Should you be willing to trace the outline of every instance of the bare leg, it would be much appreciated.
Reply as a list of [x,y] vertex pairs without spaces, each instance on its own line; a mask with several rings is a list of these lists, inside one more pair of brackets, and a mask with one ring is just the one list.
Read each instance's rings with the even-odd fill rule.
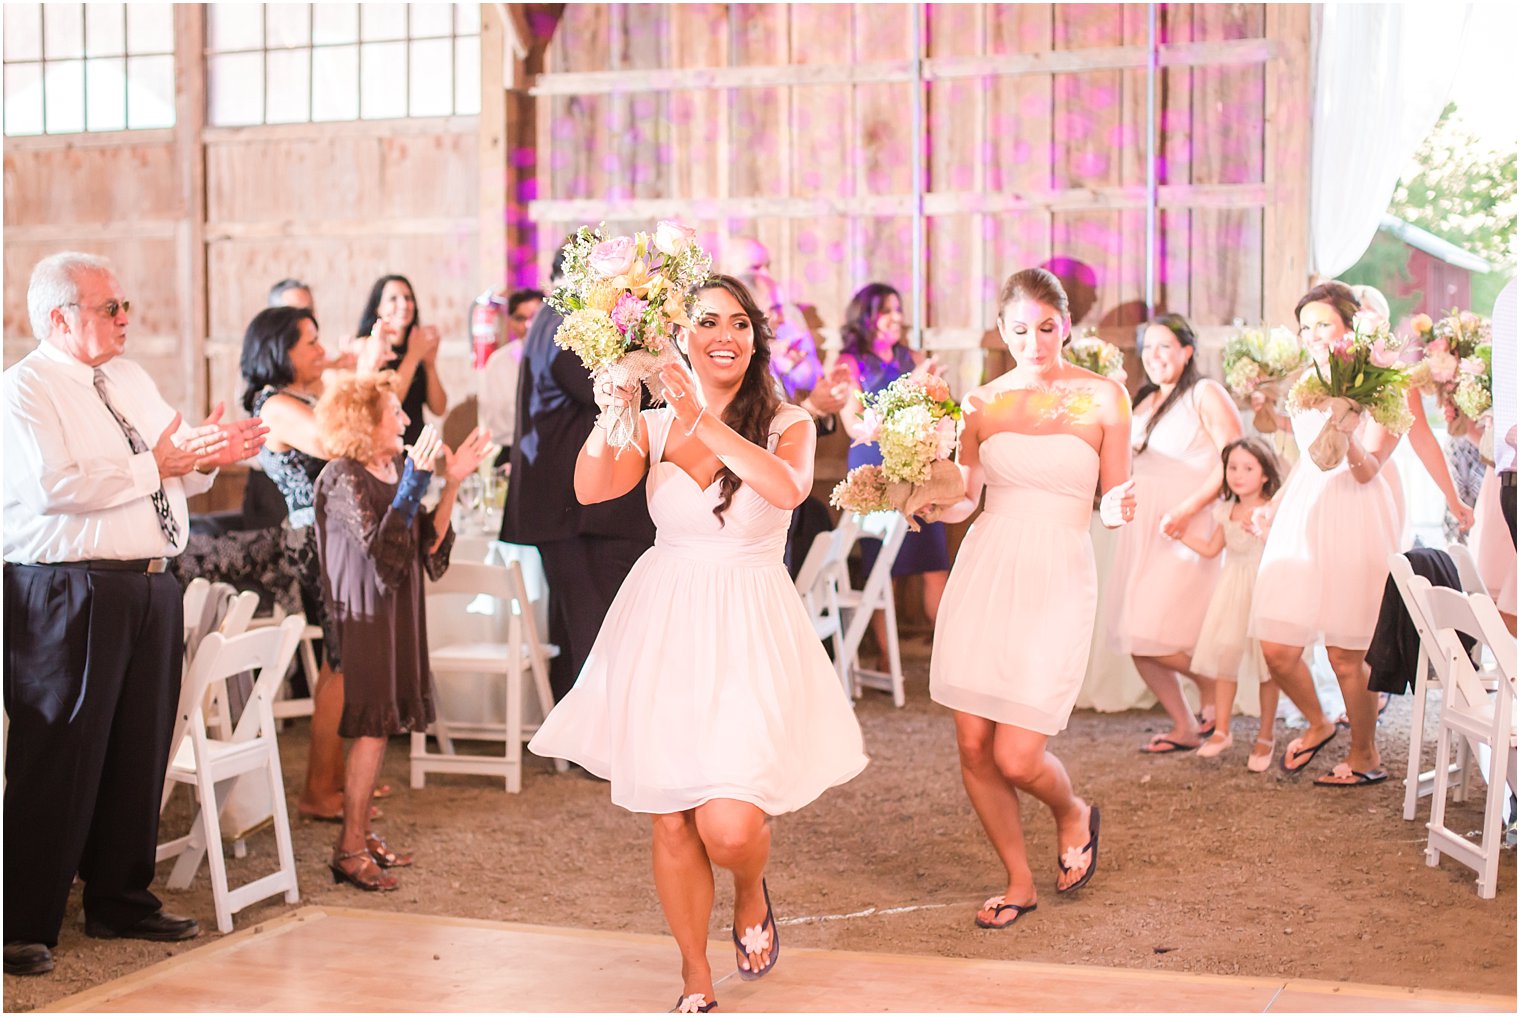
[[1133,656],[1133,661],[1140,675],[1167,713],[1172,725],[1170,729],[1152,740],[1164,738],[1189,747],[1197,746],[1199,738],[1199,728],[1196,720],[1184,697],[1178,672],[1155,657]]
[[[1037,897],[1024,843],[1018,794],[999,769],[993,753],[993,745],[996,726],[991,720],[963,712],[954,712],[962,779],[971,802],[995,850],[1005,867],[1008,879],[1004,902],[1022,906],[1036,902]],[[993,911],[983,910],[977,915],[985,921],[993,920]],[[1004,916],[1011,920],[1014,916],[1005,911]]]
[[348,755],[343,804],[344,820],[338,848],[345,853],[363,850],[370,831],[370,800],[384,756],[387,740],[383,737],[358,737],[354,741]]
[[338,730],[344,702],[343,676],[323,661],[316,688],[313,693],[313,710],[310,727],[310,745],[306,781],[297,805],[298,812],[310,815],[331,815],[340,811],[343,803],[344,771],[343,745]]
[[[771,842],[770,828],[765,815],[759,808],[746,802],[718,799],[701,804],[695,811],[696,826],[707,855],[714,863],[730,871],[733,877],[735,897],[735,928],[742,937],[746,930],[765,924],[766,904],[763,888],[763,877]],[[771,947],[746,955],[749,970],[762,969],[770,959]]]
[[706,951],[707,934],[714,897],[714,882],[708,856],[698,833],[694,811],[653,816],[653,834],[652,853],[655,884],[667,922],[677,943],[682,959],[683,994],[703,993],[709,1002],[713,1000],[713,982]]
[[1272,744],[1275,738],[1275,723],[1280,697],[1280,691],[1275,681],[1263,680],[1259,687],[1260,725],[1257,739],[1259,743]]
[[937,619],[940,604],[948,578],[948,571],[925,572],[922,576],[923,586],[923,605],[926,616],[933,627]]
[[1336,726],[1326,717],[1313,684],[1313,679],[1303,659],[1303,647],[1264,641],[1260,644],[1273,681],[1304,715],[1309,726],[1301,736],[1302,745],[1317,744],[1332,736]]
[[1336,675],[1346,706],[1350,727],[1351,744],[1346,760],[1353,770],[1365,772],[1381,767],[1381,760],[1375,741],[1378,704],[1377,693],[1368,689],[1369,669],[1365,662],[1366,652],[1327,647],[1327,656]]
[[1217,678],[1212,680],[1214,696],[1214,714],[1216,718],[1216,727],[1214,732],[1206,742],[1221,746],[1233,743],[1230,726],[1231,718],[1238,685],[1238,681],[1222,678]]
[[[1058,854],[1063,854],[1070,847],[1082,847],[1088,843],[1088,827],[1091,810],[1088,804],[1074,794],[1069,777],[1061,762],[1047,750],[1049,736],[1014,726],[999,724],[994,734],[993,753],[998,769],[1015,789],[1031,794],[1050,808],[1056,821],[1058,836]],[[1058,889],[1064,889],[1080,879],[1090,864],[1091,854],[1087,854],[1084,861],[1062,873],[1058,881]]]
[[877,651],[876,661],[873,669],[884,673],[890,671],[890,661],[887,647],[888,641],[887,630],[884,610],[873,611],[871,622],[871,629],[876,643]]

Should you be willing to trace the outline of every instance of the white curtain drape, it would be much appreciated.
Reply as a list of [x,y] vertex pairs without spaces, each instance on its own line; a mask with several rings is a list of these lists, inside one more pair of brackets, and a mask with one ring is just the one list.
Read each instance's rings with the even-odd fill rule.
[[1321,7],[1312,127],[1311,200],[1311,271],[1325,278],[1334,277],[1352,266],[1370,245],[1401,173],[1445,107],[1458,66],[1470,5],[1433,3],[1383,4],[1331,3]]

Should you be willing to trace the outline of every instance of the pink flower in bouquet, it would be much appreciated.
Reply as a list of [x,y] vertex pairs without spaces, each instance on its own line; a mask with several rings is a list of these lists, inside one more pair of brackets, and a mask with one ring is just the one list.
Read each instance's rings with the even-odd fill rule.
[[957,428],[956,421],[951,416],[946,416],[939,419],[936,425],[938,446],[936,457],[942,459],[948,459],[954,454],[957,442]]
[[676,256],[687,250],[695,242],[696,230],[675,220],[660,220],[657,225],[654,240],[655,248],[666,256]]
[[592,250],[588,259],[590,266],[604,277],[610,279],[628,273],[635,263],[637,250],[635,241],[631,237],[619,236],[600,242]]
[[1430,316],[1424,313],[1420,313],[1411,318],[1410,325],[1414,332],[1421,335],[1431,332],[1433,328],[1433,322]]
[[1425,349],[1427,356],[1433,354],[1446,353],[1450,350],[1445,339],[1435,339],[1426,345]]
[[1402,348],[1391,348],[1384,337],[1379,337],[1371,346],[1369,352],[1369,359],[1376,367],[1390,367],[1400,362]]
[[649,304],[630,293],[623,293],[611,313],[613,323],[626,338],[632,330],[636,332]]
[[1458,362],[1456,357],[1444,349],[1432,352],[1428,347],[1425,359],[1430,371],[1431,379],[1438,383],[1447,383],[1453,380],[1458,370]]
[[1329,354],[1345,362],[1350,362],[1353,357],[1353,350],[1355,342],[1355,333],[1348,332],[1330,344],[1328,350]]
[[929,398],[937,402],[942,402],[950,399],[950,391],[947,382],[938,375],[927,374],[922,377],[921,382]]
[[1472,330],[1477,328],[1480,322],[1479,317],[1470,311],[1463,311],[1459,316],[1460,324],[1464,331]]
[[1469,357],[1461,361],[1460,365],[1460,369],[1462,373],[1474,376],[1481,376],[1487,372],[1487,365],[1480,357]]
[[862,413],[860,422],[861,432],[854,444],[866,444],[875,443],[879,438],[882,422],[880,414],[876,408],[868,407]]

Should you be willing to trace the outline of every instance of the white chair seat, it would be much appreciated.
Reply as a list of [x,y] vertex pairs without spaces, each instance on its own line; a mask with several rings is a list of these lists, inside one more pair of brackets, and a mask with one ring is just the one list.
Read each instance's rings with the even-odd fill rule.
[[[437,739],[439,751],[428,751],[426,732],[411,734],[411,787],[422,789],[428,772],[488,775],[502,778],[508,793],[521,792],[522,746],[538,728],[523,719],[524,676],[528,678],[544,716],[554,706],[548,680],[548,661],[560,651],[540,638],[535,605],[528,597],[520,564],[514,559],[502,564],[484,564],[455,560],[441,579],[427,586],[429,609],[450,609],[489,614],[476,619],[505,629],[505,639],[463,639],[430,645],[429,662],[435,675],[479,675],[478,704],[473,716],[451,716],[443,693],[436,696],[436,716],[429,732]],[[501,742],[502,754],[460,754],[453,749],[455,738]],[[494,719],[491,701],[498,690],[505,697],[502,720]],[[556,759],[556,769],[566,771],[566,763]]]

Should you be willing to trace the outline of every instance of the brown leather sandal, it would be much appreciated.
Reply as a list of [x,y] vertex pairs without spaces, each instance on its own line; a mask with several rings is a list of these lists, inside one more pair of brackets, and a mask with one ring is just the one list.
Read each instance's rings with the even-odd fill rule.
[[[399,882],[395,877],[385,873],[371,853],[367,850],[344,852],[335,850],[329,865],[335,884],[346,882],[361,890],[386,892],[396,890],[399,886]],[[359,864],[353,869],[344,866],[345,862],[359,860]],[[367,876],[370,870],[374,872],[373,876]]]
[[409,853],[397,853],[391,850],[382,837],[371,832],[366,838],[366,848],[369,854],[380,867],[385,869],[411,866],[414,862],[414,855]]

